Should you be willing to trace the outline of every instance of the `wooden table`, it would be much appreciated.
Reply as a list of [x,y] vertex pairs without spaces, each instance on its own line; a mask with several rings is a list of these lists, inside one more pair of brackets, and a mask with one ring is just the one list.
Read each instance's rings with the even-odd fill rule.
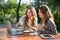
[[[9,34],[8,33],[7,35],[4,31],[7,31],[6,28],[0,28],[0,33],[0,40],[60,40],[60,35],[53,35],[56,37],[53,39],[44,39],[39,36],[35,36],[23,35],[19,35],[13,36]],[[3,32],[5,33],[1,33],[2,32]]]

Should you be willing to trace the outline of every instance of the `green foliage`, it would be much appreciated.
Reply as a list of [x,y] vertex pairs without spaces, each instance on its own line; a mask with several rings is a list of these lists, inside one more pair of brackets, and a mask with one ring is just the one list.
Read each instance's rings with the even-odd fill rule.
[[27,4],[21,4],[19,14],[19,16],[21,16],[25,14]]
[[17,4],[17,0],[8,0],[8,3],[15,4]]
[[58,10],[59,11],[54,11],[54,15],[56,26],[57,24],[57,30],[60,31],[60,6]]
[[[17,16],[16,10],[17,11],[18,3],[17,3],[17,0],[15,0],[13,1],[13,0],[8,0],[6,4],[4,1],[0,1],[0,23],[6,23],[7,20],[10,20],[13,23],[13,22],[16,22],[17,19],[16,16]],[[27,4],[21,4],[19,9],[19,15],[20,17],[25,14],[26,6],[27,6]],[[3,3],[2,3],[3,2]],[[3,3],[4,3],[4,4]]]

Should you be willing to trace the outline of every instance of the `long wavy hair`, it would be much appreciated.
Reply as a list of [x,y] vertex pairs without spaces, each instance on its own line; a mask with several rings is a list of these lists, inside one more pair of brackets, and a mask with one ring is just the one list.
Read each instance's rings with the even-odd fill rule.
[[30,26],[34,26],[37,25],[37,16],[35,8],[32,6],[27,6],[26,14],[25,21],[25,27],[26,25],[28,27],[27,23],[29,18],[28,19],[27,12],[29,10],[30,10],[33,18],[34,19],[30,21],[32,21],[32,25]]
[[44,24],[46,24],[49,18],[53,19],[54,20],[53,16],[51,12],[51,11],[47,5],[41,5],[39,8],[39,9],[42,13],[44,16],[44,22],[45,20]]

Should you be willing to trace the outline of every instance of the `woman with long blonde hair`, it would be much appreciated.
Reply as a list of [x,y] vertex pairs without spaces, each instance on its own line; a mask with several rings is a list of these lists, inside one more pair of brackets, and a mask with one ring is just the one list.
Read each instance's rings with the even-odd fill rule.
[[35,8],[32,6],[27,6],[26,13],[26,15],[22,16],[19,20],[19,21],[16,25],[20,24],[19,25],[21,26],[22,24],[24,27],[24,29],[31,29],[36,30],[36,28],[35,28],[37,24],[37,16]]

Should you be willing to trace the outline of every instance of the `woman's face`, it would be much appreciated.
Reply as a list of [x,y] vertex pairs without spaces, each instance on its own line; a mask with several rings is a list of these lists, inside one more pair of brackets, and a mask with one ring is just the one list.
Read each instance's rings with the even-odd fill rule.
[[45,17],[44,16],[41,10],[40,9],[38,14],[40,18],[41,16],[41,19]]
[[27,13],[28,18],[31,18],[32,17],[32,13],[30,9],[29,10],[28,8]]

